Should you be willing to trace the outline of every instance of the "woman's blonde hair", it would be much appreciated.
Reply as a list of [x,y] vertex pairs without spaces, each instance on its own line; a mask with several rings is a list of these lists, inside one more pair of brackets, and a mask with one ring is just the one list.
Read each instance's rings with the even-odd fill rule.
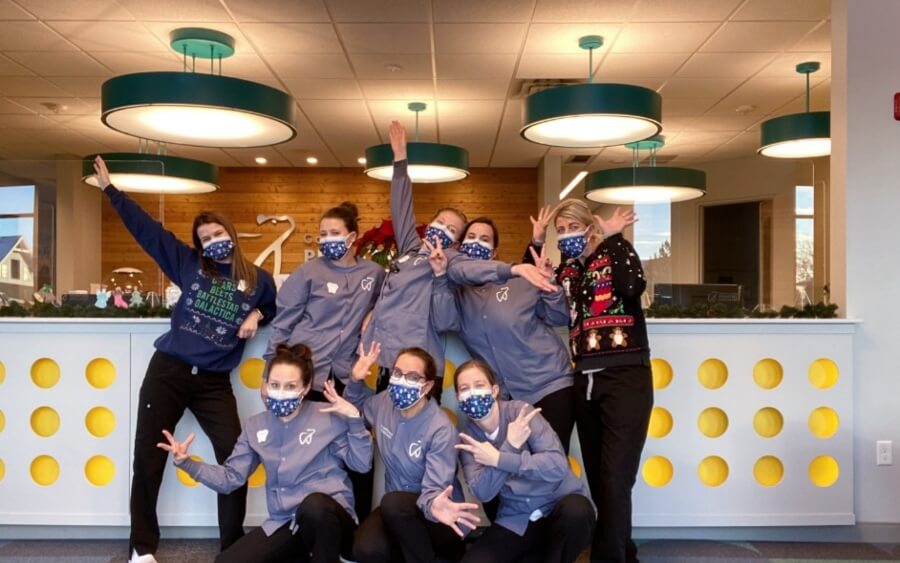
[[559,217],[566,219],[575,220],[585,225],[594,227],[592,232],[589,238],[602,238],[603,234],[601,229],[588,205],[580,199],[571,198],[561,201],[554,211],[553,216],[554,224]]

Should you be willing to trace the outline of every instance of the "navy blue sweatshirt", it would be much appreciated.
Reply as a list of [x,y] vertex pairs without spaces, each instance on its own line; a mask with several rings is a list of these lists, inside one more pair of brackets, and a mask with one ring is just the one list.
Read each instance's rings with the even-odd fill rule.
[[238,329],[252,311],[258,308],[263,315],[260,326],[274,319],[276,291],[273,278],[269,273],[257,267],[257,286],[251,291],[245,292],[231,278],[231,264],[216,264],[219,276],[212,276],[202,270],[199,251],[181,241],[148,214],[133,200],[110,184],[103,190],[126,227],[140,245],[157,263],[165,275],[183,291],[173,311],[170,330],[158,338],[154,344],[158,350],[204,370],[229,372],[238,365],[242,356],[245,342],[237,336]]

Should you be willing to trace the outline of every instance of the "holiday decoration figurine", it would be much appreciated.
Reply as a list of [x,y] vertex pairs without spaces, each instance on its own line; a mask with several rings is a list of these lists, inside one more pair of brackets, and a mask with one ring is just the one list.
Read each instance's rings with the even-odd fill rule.
[[130,299],[129,306],[133,308],[142,306],[144,304],[144,300],[139,289],[136,288],[132,291]]
[[115,307],[128,309],[128,305],[125,301],[123,291],[117,286],[113,293],[113,303]]
[[100,309],[105,309],[108,305],[108,301],[111,294],[106,285],[103,285],[96,295],[96,298],[94,306]]

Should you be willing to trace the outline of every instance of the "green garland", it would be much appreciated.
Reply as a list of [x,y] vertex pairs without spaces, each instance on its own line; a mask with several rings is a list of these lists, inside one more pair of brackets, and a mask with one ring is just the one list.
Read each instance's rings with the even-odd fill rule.
[[711,304],[699,304],[688,307],[652,304],[645,312],[648,318],[755,318],[762,319],[771,318],[794,319],[826,319],[837,318],[838,305],[820,302],[814,305],[805,305],[802,309],[788,306],[784,306],[778,311],[769,311],[749,310],[739,305]]
[[18,303],[14,302],[9,305],[0,307],[0,317],[65,318],[170,318],[172,313],[170,309],[158,306],[154,307],[143,305],[137,307],[121,308],[110,305],[103,309],[90,305],[82,305],[64,304],[60,306],[44,303],[36,303],[30,307],[26,307]]

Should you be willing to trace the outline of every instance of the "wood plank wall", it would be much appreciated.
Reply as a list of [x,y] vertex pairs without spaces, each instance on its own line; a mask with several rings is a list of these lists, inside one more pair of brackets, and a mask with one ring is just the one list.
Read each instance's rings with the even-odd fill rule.
[[[214,209],[222,212],[234,222],[238,232],[260,234],[260,238],[240,239],[244,254],[252,260],[286,229],[286,223],[257,225],[257,214],[292,216],[297,223],[297,230],[284,246],[282,272],[289,273],[303,261],[304,249],[316,250],[316,245],[304,242],[304,234],[317,235],[320,216],[325,210],[346,200],[354,202],[359,208],[361,234],[389,217],[389,183],[369,179],[357,169],[325,168],[225,168],[220,171],[221,190],[213,193],[190,196],[136,196],[136,200],[156,218],[163,217],[164,224],[182,240],[190,241],[190,230],[194,216],[201,210]],[[531,227],[528,217],[535,212],[537,205],[537,170],[529,168],[473,169],[470,179],[456,183],[415,185],[415,209],[418,222],[428,222],[439,207],[450,206],[461,208],[471,219],[486,214],[495,220],[501,235],[500,260],[519,261],[531,237]],[[102,265],[104,277],[115,268],[126,266],[143,269],[148,290],[159,290],[163,281],[161,273],[149,257],[135,243],[104,197],[102,227]],[[263,267],[271,271],[274,266],[271,255]]]

